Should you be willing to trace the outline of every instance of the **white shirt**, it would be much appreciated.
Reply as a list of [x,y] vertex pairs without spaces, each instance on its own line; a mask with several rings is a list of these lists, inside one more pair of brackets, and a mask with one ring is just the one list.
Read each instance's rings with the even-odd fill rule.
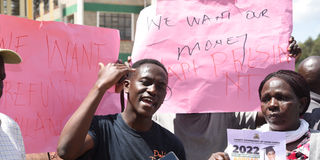
[[20,128],[16,122],[6,115],[1,113],[0,114],[0,160],[20,160],[25,159],[25,150],[23,140],[21,133]]

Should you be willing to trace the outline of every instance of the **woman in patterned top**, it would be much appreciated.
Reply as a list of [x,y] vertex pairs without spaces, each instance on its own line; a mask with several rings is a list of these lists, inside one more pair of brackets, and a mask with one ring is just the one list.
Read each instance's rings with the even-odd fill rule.
[[[300,118],[306,111],[309,105],[310,101],[310,91],[308,86],[306,82],[302,76],[297,73],[293,71],[287,70],[280,70],[267,75],[265,78],[260,84],[259,89],[259,95],[261,103],[261,110],[264,116],[267,123],[257,130],[266,131],[280,131],[286,133],[286,141],[287,159],[308,159],[310,151],[310,136],[312,132],[317,132],[309,129],[309,124],[304,120]],[[219,152],[211,155],[210,159],[230,159],[226,153]]]

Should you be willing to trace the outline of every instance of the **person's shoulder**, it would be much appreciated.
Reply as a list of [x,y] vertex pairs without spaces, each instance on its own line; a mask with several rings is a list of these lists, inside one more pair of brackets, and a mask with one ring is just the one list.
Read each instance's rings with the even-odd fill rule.
[[11,118],[7,115],[2,113],[0,113],[0,123],[5,124],[3,125],[14,126],[19,127],[17,123]]
[[112,114],[108,115],[95,115],[93,119],[93,122],[101,123],[104,122],[113,122],[117,120],[118,118],[118,114]]
[[152,128],[155,128],[159,130],[161,130],[161,132],[162,132],[169,135],[174,135],[174,134],[170,132],[170,131],[163,127],[159,124],[153,120],[152,119],[154,127]]
[[115,114],[103,115],[95,115],[94,118],[101,119],[113,119],[117,118],[118,114],[119,113]]
[[320,108],[320,103],[319,103],[316,101],[312,99],[311,98],[309,107],[312,106],[314,107],[311,109],[316,108]]
[[9,116],[5,114],[0,112],[0,117],[1,119],[13,121]]
[[182,144],[179,138],[171,132],[157,123],[153,121],[153,122],[155,126],[154,128],[157,128],[158,131],[157,132],[161,135],[159,136],[163,136],[160,138],[164,138],[169,141],[175,141]]

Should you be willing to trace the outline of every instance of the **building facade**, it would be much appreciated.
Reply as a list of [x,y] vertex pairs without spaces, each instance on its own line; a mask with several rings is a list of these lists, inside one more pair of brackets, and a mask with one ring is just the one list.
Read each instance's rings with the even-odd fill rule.
[[150,5],[152,0],[1,0],[0,7],[1,14],[5,14],[18,16],[36,20],[51,21],[58,21],[77,24],[119,29],[121,38],[119,59],[126,60],[127,56],[131,55],[133,44],[136,22],[139,14],[142,9],[147,6]]
[[0,14],[12,15],[17,16],[24,17],[26,18],[33,19],[33,14],[32,9],[33,5],[32,4],[32,0],[0,0]]

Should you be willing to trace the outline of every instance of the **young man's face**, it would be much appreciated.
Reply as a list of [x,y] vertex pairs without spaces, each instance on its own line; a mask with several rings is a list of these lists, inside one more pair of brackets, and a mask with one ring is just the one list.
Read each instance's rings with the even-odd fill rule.
[[135,112],[140,115],[147,117],[151,117],[159,108],[163,102],[166,95],[166,90],[168,82],[168,78],[166,73],[163,68],[159,66],[154,64],[146,63],[137,68],[135,72],[129,79],[129,85],[126,89],[128,93],[128,105],[132,107]]
[[4,80],[6,76],[5,73],[5,69],[3,60],[1,56],[0,57],[0,98],[2,96],[3,88],[3,80]]

